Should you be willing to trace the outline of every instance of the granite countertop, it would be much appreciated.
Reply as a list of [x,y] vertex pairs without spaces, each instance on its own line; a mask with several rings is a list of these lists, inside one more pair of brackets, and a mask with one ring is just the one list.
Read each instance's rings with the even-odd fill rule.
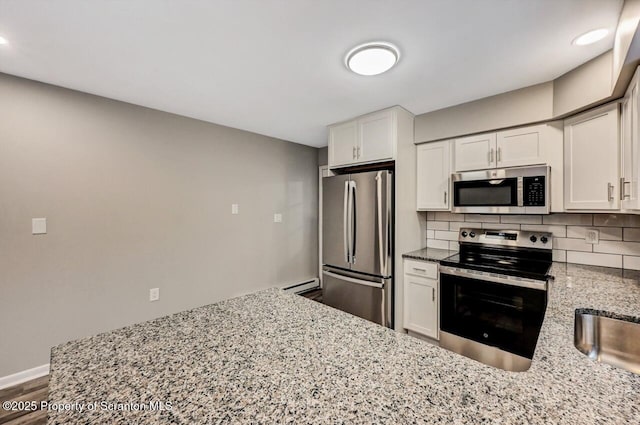
[[508,424],[631,424],[640,419],[640,376],[589,359],[573,347],[573,318],[575,307],[600,309],[640,317],[640,285],[637,274],[625,274],[620,270],[554,263],[552,271],[556,278],[531,368],[526,372],[508,372],[488,366],[401,333],[393,331],[307,299],[275,289],[263,291],[57,346],[51,350],[50,403],[140,403],[159,401],[171,403],[171,411],[131,411],[112,409],[49,411],[49,424],[107,424],[294,423],[403,424],[407,423]]
[[407,258],[425,261],[439,262],[439,261],[457,253],[456,251],[447,250],[443,249],[431,248],[425,248],[402,254],[403,258]]

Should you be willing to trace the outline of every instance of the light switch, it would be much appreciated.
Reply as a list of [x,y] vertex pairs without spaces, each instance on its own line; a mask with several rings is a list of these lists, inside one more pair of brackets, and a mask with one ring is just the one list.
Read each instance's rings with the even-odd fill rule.
[[231,209],[232,214],[235,215],[239,214],[239,205],[237,204],[232,204]]
[[32,221],[32,234],[35,235],[41,234],[45,234],[47,233],[46,224],[46,218],[33,218]]
[[282,221],[282,214],[278,213],[277,213],[275,214],[274,215],[274,223],[281,223]]

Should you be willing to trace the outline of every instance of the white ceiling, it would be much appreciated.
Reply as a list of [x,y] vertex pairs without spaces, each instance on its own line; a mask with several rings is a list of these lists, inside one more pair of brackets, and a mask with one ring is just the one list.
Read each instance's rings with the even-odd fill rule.
[[[326,125],[398,103],[416,114],[547,81],[610,49],[623,0],[215,0],[0,0],[0,32],[11,44],[0,47],[0,71],[11,74],[313,146],[326,146]],[[357,43],[380,39],[398,44],[402,57],[396,68],[381,76],[365,77],[350,73],[343,65],[344,54]],[[604,26],[612,32],[606,39],[588,47],[572,46],[571,41],[582,32]]]

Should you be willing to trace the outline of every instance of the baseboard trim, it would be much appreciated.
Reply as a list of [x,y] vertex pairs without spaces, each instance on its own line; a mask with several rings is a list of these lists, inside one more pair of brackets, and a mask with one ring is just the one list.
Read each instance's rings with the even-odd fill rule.
[[32,380],[49,374],[50,370],[50,364],[45,364],[33,368],[2,377],[0,377],[0,390]]
[[282,288],[285,292],[295,293],[299,293],[307,291],[311,289],[319,288],[319,278],[313,278],[313,279],[305,281]]

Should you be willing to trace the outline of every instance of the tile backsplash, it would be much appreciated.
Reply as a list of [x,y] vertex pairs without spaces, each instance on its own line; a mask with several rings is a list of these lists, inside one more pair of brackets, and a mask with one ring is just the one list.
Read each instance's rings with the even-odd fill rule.
[[[543,231],[553,233],[553,261],[640,270],[640,216],[621,214],[570,214],[566,213],[546,215],[503,215],[455,214],[448,212],[427,212],[427,247],[454,250],[458,250],[458,232],[461,227],[470,227],[492,229]],[[585,233],[587,229],[599,229],[599,243],[592,244],[585,242]]]

